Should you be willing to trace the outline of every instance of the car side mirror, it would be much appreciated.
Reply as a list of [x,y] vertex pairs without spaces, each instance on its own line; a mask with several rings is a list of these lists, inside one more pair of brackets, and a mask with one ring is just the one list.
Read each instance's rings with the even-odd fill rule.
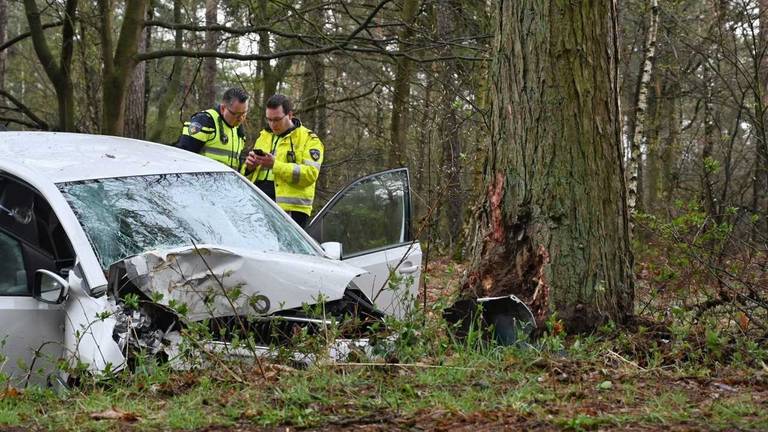
[[339,242],[326,242],[321,244],[321,246],[328,256],[336,260],[340,260],[342,256],[342,244]]
[[69,284],[60,276],[53,272],[47,270],[39,269],[35,272],[33,291],[33,297],[40,301],[51,304],[59,304],[66,300],[69,289]]

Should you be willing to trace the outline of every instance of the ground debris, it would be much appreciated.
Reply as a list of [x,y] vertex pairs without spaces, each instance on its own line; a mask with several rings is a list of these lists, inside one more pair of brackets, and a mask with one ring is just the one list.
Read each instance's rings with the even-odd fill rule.
[[91,413],[89,418],[96,420],[116,420],[129,423],[133,423],[139,421],[140,417],[136,414],[132,412],[124,411],[118,408],[113,406],[113,407],[104,411],[96,413]]

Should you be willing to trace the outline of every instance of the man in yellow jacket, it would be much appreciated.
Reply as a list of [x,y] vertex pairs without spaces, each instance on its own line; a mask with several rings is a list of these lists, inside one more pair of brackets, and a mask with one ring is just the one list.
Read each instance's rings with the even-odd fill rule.
[[243,89],[235,87],[225,91],[220,104],[216,107],[194,114],[189,121],[185,123],[177,147],[203,155],[240,171],[244,157],[245,132],[242,123],[248,111],[248,95]]
[[269,126],[262,130],[246,160],[243,172],[264,192],[269,196],[301,226],[305,227],[311,213],[316,183],[323,159],[324,147],[317,135],[302,125],[298,118],[293,117],[292,103],[285,95],[275,94],[266,103],[266,120]]

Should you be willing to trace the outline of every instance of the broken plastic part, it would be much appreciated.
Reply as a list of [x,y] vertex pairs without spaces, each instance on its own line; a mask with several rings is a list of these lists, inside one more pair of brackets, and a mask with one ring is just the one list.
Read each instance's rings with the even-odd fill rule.
[[529,307],[514,295],[499,297],[490,297],[474,299],[467,299],[458,301],[444,312],[444,317],[449,323],[457,325],[456,335],[463,338],[467,336],[473,325],[480,324],[483,329],[489,328],[493,330],[494,339],[501,345],[513,345],[530,337],[536,326],[534,317]]

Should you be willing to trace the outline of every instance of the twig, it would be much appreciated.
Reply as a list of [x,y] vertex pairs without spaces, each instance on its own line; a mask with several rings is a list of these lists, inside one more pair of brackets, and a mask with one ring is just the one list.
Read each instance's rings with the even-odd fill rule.
[[619,354],[609,349],[608,352],[611,356],[620,360],[635,367],[635,368],[639,369],[643,371],[646,371],[646,369],[634,362],[625,358]]
[[477,368],[448,366],[431,365],[420,363],[369,363],[347,362],[337,362],[335,363],[328,364],[328,366],[339,367],[391,367],[410,368],[433,369],[469,370],[477,370]]

